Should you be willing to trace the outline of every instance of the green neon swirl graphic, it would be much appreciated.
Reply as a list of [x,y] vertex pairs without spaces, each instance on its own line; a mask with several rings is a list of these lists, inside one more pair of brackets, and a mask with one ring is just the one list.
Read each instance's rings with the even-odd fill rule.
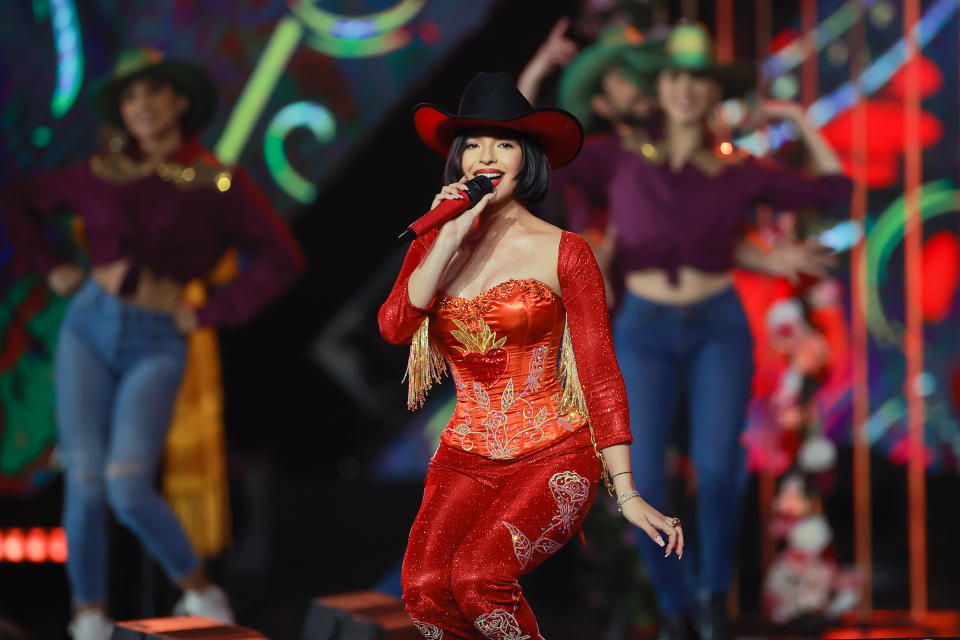
[[[884,312],[880,295],[880,287],[886,282],[887,274],[884,268],[888,263],[893,253],[903,240],[906,208],[905,195],[892,202],[879,217],[867,239],[866,250],[867,293],[864,311],[868,327],[875,337],[892,344],[902,343],[902,330],[895,329]],[[960,194],[951,180],[941,179],[921,185],[919,205],[921,220],[925,221],[941,215],[957,211]]]
[[370,57],[385,54],[405,46],[412,40],[412,36],[401,28],[410,21],[422,10],[426,0],[402,0],[392,8],[378,12],[357,16],[347,16],[326,11],[317,7],[314,0],[300,0],[292,4],[291,10],[312,32],[306,43],[320,52],[334,57],[349,58]]
[[348,39],[324,37],[312,35],[305,41],[314,49],[331,57],[348,58],[357,58],[379,56],[399,49],[410,43],[412,36],[405,30],[398,30],[376,37],[361,39]]
[[58,119],[67,113],[76,100],[82,81],[84,69],[84,62],[80,30],[75,6],[72,0],[50,0],[51,19],[58,60],[56,84],[50,107],[53,116]]
[[264,51],[240,97],[215,148],[215,152],[221,162],[228,164],[236,163],[251,132],[288,61],[303,35],[303,27],[294,18],[283,18],[277,25]]
[[280,187],[296,201],[306,204],[314,200],[317,195],[316,187],[296,172],[288,160],[284,150],[284,140],[291,130],[301,127],[309,129],[320,144],[329,144],[336,136],[336,125],[334,117],[326,108],[310,102],[297,102],[286,106],[275,115],[268,125],[264,138],[264,158],[271,175]]
[[379,12],[356,16],[342,15],[320,9],[314,4],[315,0],[300,0],[291,4],[291,11],[315,32],[332,37],[344,37],[354,28],[369,30],[366,34],[358,34],[358,38],[380,35],[396,29],[410,21],[425,6],[426,0],[402,0],[395,6]]

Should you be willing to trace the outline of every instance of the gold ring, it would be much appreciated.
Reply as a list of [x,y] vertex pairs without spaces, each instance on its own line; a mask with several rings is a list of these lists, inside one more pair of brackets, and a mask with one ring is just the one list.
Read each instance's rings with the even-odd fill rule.
[[680,519],[676,517],[673,517],[671,521],[671,525],[674,529],[680,525]]

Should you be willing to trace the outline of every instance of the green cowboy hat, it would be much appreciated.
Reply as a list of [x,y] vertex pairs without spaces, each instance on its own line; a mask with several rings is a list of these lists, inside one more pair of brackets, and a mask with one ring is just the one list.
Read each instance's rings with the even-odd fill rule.
[[201,66],[185,60],[165,58],[161,52],[147,47],[142,47],[121,54],[111,75],[100,80],[94,85],[93,96],[96,109],[105,120],[120,128],[124,128],[119,106],[121,92],[129,83],[142,78],[156,78],[168,82],[189,98],[189,106],[182,123],[191,133],[200,130],[209,120],[214,112],[217,100],[216,87],[210,76]]
[[673,27],[665,40],[658,43],[660,50],[655,64],[649,67],[647,72],[651,79],[665,69],[685,70],[709,77],[717,81],[722,88],[724,100],[744,95],[756,87],[757,71],[753,63],[738,61],[728,64],[718,64],[715,59],[712,39],[706,28],[702,24],[682,23]]
[[559,81],[558,92],[559,106],[575,115],[586,128],[591,128],[596,119],[591,103],[594,96],[601,93],[603,76],[617,66],[643,93],[652,94],[654,90],[654,82],[648,71],[657,64],[661,43],[656,41],[644,42],[641,34],[634,28],[612,27],[604,31],[598,42],[584,49],[565,69]]

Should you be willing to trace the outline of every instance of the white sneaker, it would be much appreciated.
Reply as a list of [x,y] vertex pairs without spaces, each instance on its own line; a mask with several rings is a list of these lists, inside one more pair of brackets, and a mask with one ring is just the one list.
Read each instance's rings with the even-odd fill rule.
[[114,626],[112,621],[107,617],[103,611],[95,609],[90,609],[82,612],[75,615],[68,627],[68,633],[73,640],[109,640]]
[[209,585],[203,588],[186,590],[183,596],[174,607],[174,615],[179,616],[189,615],[203,617],[229,624],[233,624],[235,619],[226,594],[221,588],[215,585]]

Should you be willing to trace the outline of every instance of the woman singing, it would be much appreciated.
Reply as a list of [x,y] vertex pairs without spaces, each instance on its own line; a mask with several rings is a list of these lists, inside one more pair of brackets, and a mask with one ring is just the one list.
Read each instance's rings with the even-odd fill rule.
[[467,212],[413,242],[394,288],[379,313],[380,332],[390,343],[411,343],[409,406],[418,407],[428,387],[449,365],[457,392],[457,406],[427,471],[425,496],[410,535],[402,573],[405,606],[426,638],[540,639],[537,623],[517,581],[564,545],[581,526],[605,466],[611,477],[623,515],[669,553],[683,554],[683,536],[677,522],[649,506],[633,487],[629,457],[630,430],[625,393],[612,345],[601,274],[586,241],[535,218],[527,208],[545,196],[549,171],[574,159],[583,141],[579,122],[564,110],[533,110],[506,74],[481,73],[467,87],[455,116],[428,105],[419,106],[414,117],[419,135],[432,149],[445,156],[444,187],[432,202],[461,197],[464,181],[485,174],[496,188]]

